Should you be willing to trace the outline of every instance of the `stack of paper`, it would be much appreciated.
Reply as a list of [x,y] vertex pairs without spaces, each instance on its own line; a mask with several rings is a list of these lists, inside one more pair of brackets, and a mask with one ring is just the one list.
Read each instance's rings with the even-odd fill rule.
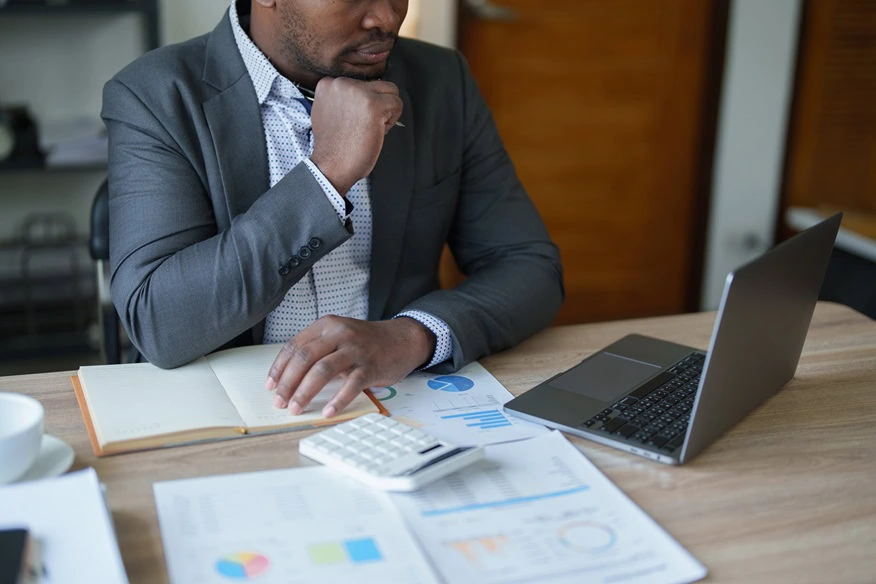
[[108,156],[108,138],[103,125],[99,119],[83,118],[64,120],[50,121],[42,124],[40,130],[40,149],[46,153],[46,166],[51,167],[82,167],[103,166],[107,164]]
[[245,474],[155,484],[154,491],[171,582],[180,584],[252,579],[261,583],[347,582],[424,583],[442,581],[451,584],[526,582],[608,582],[662,584],[690,582],[703,578],[707,570],[618,489],[557,431],[526,441],[486,446],[488,459],[413,494],[391,495],[369,489],[325,467]]
[[120,556],[110,518],[96,474],[92,468],[55,479],[26,483],[0,488],[0,529],[17,528],[28,528],[31,537],[37,541],[45,571],[44,584],[123,584],[128,582]]

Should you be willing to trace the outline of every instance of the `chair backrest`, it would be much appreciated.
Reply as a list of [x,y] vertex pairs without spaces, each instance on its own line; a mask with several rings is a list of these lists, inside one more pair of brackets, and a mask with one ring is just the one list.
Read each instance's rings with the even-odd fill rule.
[[94,199],[91,211],[91,226],[89,242],[89,249],[91,257],[96,260],[109,260],[109,227],[108,204],[108,181],[104,180],[98,189]]

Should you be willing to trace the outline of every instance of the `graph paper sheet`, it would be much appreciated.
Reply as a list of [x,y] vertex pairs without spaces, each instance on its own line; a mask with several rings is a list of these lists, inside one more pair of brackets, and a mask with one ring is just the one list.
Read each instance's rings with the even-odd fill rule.
[[401,584],[425,584],[438,582],[401,518],[385,494],[365,487],[325,467],[311,467],[155,483],[154,492],[170,581],[175,584],[197,584],[243,582],[278,584],[373,582]]
[[484,368],[476,361],[451,375],[438,375],[415,373],[391,387],[373,389],[375,395],[395,419],[416,426],[437,437],[459,445],[485,445],[519,440],[547,434],[548,430],[543,426],[508,416],[502,411],[502,406],[514,397]]
[[557,431],[525,442],[487,446],[487,459],[414,493],[391,496],[447,584],[531,582],[569,583],[662,584],[694,582],[706,576],[707,570],[615,486]]

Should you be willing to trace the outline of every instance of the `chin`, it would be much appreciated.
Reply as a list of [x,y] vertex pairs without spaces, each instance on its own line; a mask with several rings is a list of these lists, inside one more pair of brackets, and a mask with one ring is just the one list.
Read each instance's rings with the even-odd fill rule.
[[343,76],[366,81],[372,81],[377,80],[383,77],[387,70],[386,62],[373,65],[347,65],[342,68]]

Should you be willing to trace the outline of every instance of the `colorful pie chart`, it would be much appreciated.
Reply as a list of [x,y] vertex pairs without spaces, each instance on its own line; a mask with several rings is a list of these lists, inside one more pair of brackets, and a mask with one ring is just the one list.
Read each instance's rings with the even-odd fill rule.
[[221,575],[231,580],[237,580],[242,581],[251,580],[265,573],[270,568],[270,562],[268,558],[257,553],[249,552],[240,552],[223,556],[216,564],[216,571]]

